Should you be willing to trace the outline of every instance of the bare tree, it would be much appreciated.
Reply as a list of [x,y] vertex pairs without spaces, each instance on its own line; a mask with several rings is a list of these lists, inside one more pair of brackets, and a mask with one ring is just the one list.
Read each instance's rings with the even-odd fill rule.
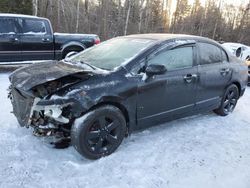
[[129,19],[131,7],[131,1],[130,0],[126,1],[128,2],[128,8],[126,16],[126,20],[125,24],[124,35],[127,35],[127,31],[128,27]]
[[61,1],[59,0],[57,0],[57,30],[60,30],[60,25],[61,17],[60,19],[61,13],[60,15],[61,5]]
[[33,15],[37,16],[38,14],[38,0],[32,0],[33,8]]
[[142,23],[142,18],[144,10],[144,6],[143,8],[145,0],[140,0],[140,7],[139,20],[138,33],[141,33]]
[[[243,4],[241,7],[230,5],[224,0],[207,0],[205,5],[201,5],[200,0],[195,0],[193,5],[190,5],[190,0],[101,0],[34,0],[30,0],[30,4],[34,15],[36,15],[49,18],[55,31],[66,32],[93,33],[97,34],[104,40],[120,35],[126,35],[136,33],[165,32],[182,33],[198,35],[204,36],[218,40],[242,42],[250,45],[250,12],[249,5]],[[173,7],[177,8],[173,12]]]
[[79,9],[80,11],[80,0],[77,1],[77,6],[76,19],[76,25],[75,32],[78,33],[79,27],[79,18],[80,14],[79,16],[80,12]]

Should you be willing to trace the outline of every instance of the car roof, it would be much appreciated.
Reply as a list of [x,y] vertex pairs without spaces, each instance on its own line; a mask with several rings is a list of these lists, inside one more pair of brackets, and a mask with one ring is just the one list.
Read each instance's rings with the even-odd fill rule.
[[222,44],[224,46],[237,47],[237,48],[242,47],[250,48],[250,47],[244,44],[238,43],[227,42]]
[[44,18],[30,15],[18,14],[3,13],[0,13],[0,17],[11,17],[26,18],[31,18],[42,19],[46,19]]
[[223,52],[226,52],[229,58],[232,56],[230,52],[226,48],[216,41],[208,38],[199,36],[182,34],[178,34],[162,33],[150,33],[148,34],[137,34],[124,36],[122,37],[134,39],[144,39],[153,40],[157,42],[158,43],[160,43],[171,40],[186,40],[192,42],[203,42],[215,45],[219,47],[225,51]]
[[178,34],[160,33],[151,33],[147,34],[138,34],[125,36],[125,37],[130,38],[145,39],[149,39],[159,41],[164,41],[174,39],[194,40],[199,41],[205,41],[211,43],[218,44],[220,44],[215,41],[211,39],[199,36],[191,35],[182,34]]

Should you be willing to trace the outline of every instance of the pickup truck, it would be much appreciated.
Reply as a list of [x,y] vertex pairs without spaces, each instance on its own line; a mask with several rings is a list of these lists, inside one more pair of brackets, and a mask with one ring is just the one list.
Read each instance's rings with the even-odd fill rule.
[[76,34],[58,33],[54,33],[50,22],[48,19],[34,16],[30,16],[17,14],[0,14],[0,65],[9,64],[16,64],[19,62],[31,61],[50,60],[59,60],[65,58],[66,55],[71,52],[79,52],[83,50],[101,42],[98,36],[93,34]]

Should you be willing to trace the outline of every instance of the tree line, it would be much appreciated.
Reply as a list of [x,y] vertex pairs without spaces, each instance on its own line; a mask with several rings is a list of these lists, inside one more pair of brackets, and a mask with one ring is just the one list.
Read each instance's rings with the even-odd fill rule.
[[0,12],[20,13],[25,14],[31,14],[43,17],[50,18],[55,32],[84,33],[93,33],[97,34],[104,40],[117,36],[141,33],[178,33],[199,35],[211,38],[218,41],[239,42],[250,45],[250,2],[237,6],[229,4],[222,0],[207,0],[205,5],[200,2],[200,0],[195,0],[193,4],[189,4],[189,0],[98,0],[10,0],[0,0]]

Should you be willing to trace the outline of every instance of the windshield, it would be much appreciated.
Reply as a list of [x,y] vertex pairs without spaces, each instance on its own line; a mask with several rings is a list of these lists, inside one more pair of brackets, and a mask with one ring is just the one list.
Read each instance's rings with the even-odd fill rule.
[[154,40],[145,39],[123,38],[115,38],[102,43],[86,50],[76,55],[69,59],[70,61],[75,62],[79,62],[86,63],[93,66],[103,69],[109,70],[113,70],[114,68],[118,67],[127,62],[132,58],[139,54],[140,52],[150,46],[154,41]]

